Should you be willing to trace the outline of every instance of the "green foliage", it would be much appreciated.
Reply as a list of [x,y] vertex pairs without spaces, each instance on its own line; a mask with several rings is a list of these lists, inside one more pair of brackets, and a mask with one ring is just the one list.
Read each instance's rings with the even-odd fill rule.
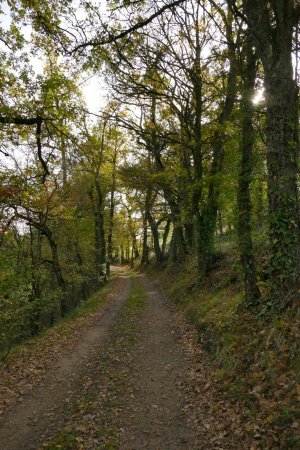
[[37,305],[30,302],[31,293],[31,289],[30,285],[24,285],[15,290],[8,295],[2,296],[0,299],[0,322],[1,326],[0,339],[0,351],[8,347],[13,343],[22,340],[30,335],[30,321],[31,315]]

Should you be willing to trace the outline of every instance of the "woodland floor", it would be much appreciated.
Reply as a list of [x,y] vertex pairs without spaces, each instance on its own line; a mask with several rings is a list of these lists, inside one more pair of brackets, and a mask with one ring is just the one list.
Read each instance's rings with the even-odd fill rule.
[[233,404],[221,396],[214,386],[209,356],[199,347],[196,333],[166,299],[155,282],[145,275],[131,275],[120,269],[116,278],[109,286],[105,301],[100,306],[98,311],[83,318],[78,318],[37,339],[10,358],[7,366],[0,373],[0,450],[65,449],[177,450],[216,449],[258,449],[255,436],[249,436],[243,426],[243,411],[238,404]]

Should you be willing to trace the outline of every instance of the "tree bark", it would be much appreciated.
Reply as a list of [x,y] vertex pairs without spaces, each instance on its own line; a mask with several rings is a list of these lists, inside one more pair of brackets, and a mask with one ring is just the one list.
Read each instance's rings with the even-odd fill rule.
[[151,188],[148,187],[146,190],[146,194],[145,201],[143,219],[143,241],[142,260],[141,262],[143,266],[143,264],[147,264],[149,261],[149,256],[148,235],[148,222],[147,218],[148,212],[150,208],[151,194]]
[[108,226],[107,245],[107,274],[109,277],[110,273],[110,266],[112,259],[113,241],[112,243],[113,231],[114,222],[115,200],[116,178],[116,168],[117,152],[117,148],[115,147],[113,159],[113,163],[112,182],[110,197],[110,205],[109,222]]
[[245,46],[245,59],[244,66],[241,71],[243,83],[242,89],[241,110],[242,119],[241,122],[242,133],[240,147],[241,158],[239,179],[237,196],[238,212],[238,238],[241,263],[244,275],[245,297],[247,305],[254,305],[260,296],[260,292],[257,285],[256,266],[254,256],[251,232],[251,212],[252,208],[250,194],[250,187],[252,175],[253,163],[253,150],[254,140],[253,119],[254,109],[253,102],[256,73],[257,60],[252,48],[252,42],[247,36]]
[[147,220],[151,229],[153,240],[154,249],[156,260],[158,264],[161,264],[163,257],[159,241],[159,235],[157,223],[155,221],[149,209],[145,211],[146,217]]
[[213,154],[210,172],[210,179],[207,199],[200,218],[199,216],[196,223],[199,238],[198,251],[198,264],[200,273],[203,278],[206,275],[213,252],[214,246],[214,234],[216,229],[218,206],[219,208],[220,184],[219,180],[216,180],[216,176],[222,172],[225,152],[225,142],[226,136],[224,128],[232,113],[236,97],[237,71],[237,65],[233,35],[232,25],[233,19],[232,14],[229,12],[227,17],[224,17],[226,28],[227,43],[228,47],[229,69],[227,77],[227,82],[224,103],[218,118],[218,126],[213,139]]
[[[180,208],[171,187],[168,182],[163,180],[160,182],[162,191],[171,211],[170,217],[174,227],[172,240],[174,249],[172,253],[174,262],[183,261],[187,252],[182,226],[180,222]],[[155,172],[157,173],[164,172],[165,168],[161,159],[161,149],[156,134],[156,100],[153,96],[152,100],[151,111],[151,120],[153,127],[150,140],[148,143],[148,148],[154,157],[155,163]]]
[[162,254],[164,259],[166,259],[167,255],[166,251],[167,241],[169,235],[170,229],[171,221],[169,218],[166,223],[163,235],[162,250]]
[[184,238],[183,227],[181,226],[177,226],[173,222],[173,232],[171,242],[171,257],[173,262],[176,263],[181,263],[184,261],[186,254],[186,247]]
[[104,226],[103,203],[103,197],[100,185],[99,178],[97,177],[95,181],[96,192],[97,196],[96,204],[97,218],[97,222],[99,233],[99,242],[98,255],[100,266],[105,266],[106,262],[106,248],[105,235]]
[[[37,234],[36,239],[36,249],[34,244],[35,238],[32,226],[29,221],[30,241],[30,246],[31,268],[31,277],[32,293],[31,300],[34,301],[39,299],[41,294],[40,289],[40,276],[37,272],[37,268],[41,261],[41,238],[40,231],[36,230]],[[31,331],[32,335],[36,335],[39,330],[40,308],[38,304],[36,304],[33,309],[30,318],[30,323]]]
[[144,214],[143,219],[143,234],[142,251],[142,255],[141,264],[143,265],[148,264],[149,260],[149,256],[148,237],[148,232],[147,221]]
[[298,88],[293,78],[292,52],[293,32],[299,16],[294,6],[293,0],[279,0],[272,2],[269,9],[265,2],[257,0],[243,0],[243,8],[249,28],[253,35],[258,54],[262,62],[265,75],[266,123],[268,181],[269,229],[271,248],[270,275],[271,288],[279,308],[284,308],[291,300],[295,296],[299,280],[300,260],[300,227],[297,177],[299,173],[297,162],[299,153],[298,114]]
[[29,222],[29,223],[43,234],[45,235],[48,241],[51,250],[52,256],[52,260],[53,268],[58,284],[58,286],[64,289],[65,285],[65,282],[63,277],[61,268],[58,255],[58,248],[52,232],[50,228],[45,223],[39,222],[35,220],[30,217],[17,213],[16,212],[16,217],[24,220]]
[[95,180],[96,200],[94,198],[92,190],[90,190],[89,194],[91,201],[94,214],[95,224],[95,257],[96,279],[104,275],[104,270],[106,270],[106,247],[104,227],[103,204],[103,198],[100,183],[98,177],[96,177]]

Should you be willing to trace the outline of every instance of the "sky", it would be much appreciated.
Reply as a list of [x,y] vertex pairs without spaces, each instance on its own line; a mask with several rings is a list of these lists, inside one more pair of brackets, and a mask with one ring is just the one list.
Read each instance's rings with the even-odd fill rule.
[[91,112],[96,114],[100,112],[104,108],[106,101],[107,87],[103,78],[97,74],[85,80],[80,86],[84,95],[85,100],[87,105],[87,109]]
[[[87,108],[91,112],[97,114],[102,110],[106,103],[107,85],[106,87],[104,79],[97,74],[90,76],[86,74],[83,74],[82,79],[79,83],[81,89],[83,93]],[[4,14],[0,14],[0,26],[6,30],[9,29],[11,22],[9,6],[5,0],[3,3],[0,2],[1,9]],[[43,62],[41,58],[32,56],[31,61],[36,74],[43,74]],[[29,41],[32,29],[30,25],[22,29],[22,32]],[[102,4],[102,12],[105,12],[105,2],[101,0],[100,5]],[[6,50],[4,44],[0,43],[0,48]]]

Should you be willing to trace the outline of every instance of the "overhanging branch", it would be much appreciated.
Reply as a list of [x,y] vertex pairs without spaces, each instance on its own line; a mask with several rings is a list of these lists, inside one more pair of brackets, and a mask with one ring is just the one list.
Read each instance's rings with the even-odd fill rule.
[[16,117],[4,116],[0,116],[0,123],[5,124],[25,125],[27,126],[36,125],[36,136],[37,146],[38,158],[43,168],[44,172],[42,176],[42,182],[44,183],[46,178],[50,173],[45,160],[43,158],[42,153],[41,132],[42,128],[43,118],[38,116],[30,118],[26,118],[18,116]]
[[156,18],[158,17],[166,11],[183,3],[188,0],[177,0],[165,5],[158,10],[146,19],[139,22],[127,29],[126,29],[119,33],[108,37],[98,41],[90,41],[77,45],[74,49],[70,51],[71,54],[76,52],[81,49],[88,47],[94,47],[101,46],[115,42],[142,28],[152,22]]

